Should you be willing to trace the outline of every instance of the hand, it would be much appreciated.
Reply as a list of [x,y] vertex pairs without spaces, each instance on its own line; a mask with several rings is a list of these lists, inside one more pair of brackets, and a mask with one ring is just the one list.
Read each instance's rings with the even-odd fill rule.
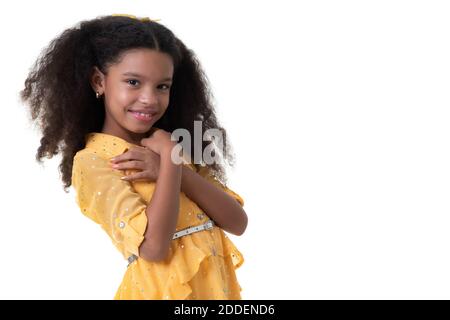
[[176,145],[176,142],[171,140],[171,134],[165,130],[152,128],[150,131],[150,136],[141,140],[141,145],[151,150],[157,154],[161,156],[162,152],[171,152],[172,148]]
[[149,149],[144,147],[138,147],[133,146],[129,150],[118,156],[114,157],[114,160],[111,160],[111,164],[113,168],[119,170],[134,169],[143,170],[139,172],[125,176],[122,179],[126,181],[141,179],[148,181],[156,181],[158,177],[159,173],[160,161],[160,156],[156,153]]

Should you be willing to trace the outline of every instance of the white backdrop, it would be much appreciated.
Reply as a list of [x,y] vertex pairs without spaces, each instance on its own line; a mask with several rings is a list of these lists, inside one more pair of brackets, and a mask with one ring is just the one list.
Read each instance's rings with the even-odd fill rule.
[[64,193],[58,171],[59,155],[39,166],[35,160],[40,137],[28,120],[27,107],[20,103],[18,95],[31,65],[50,40],[79,21],[106,14],[123,13],[159,19],[196,52],[211,82],[221,120],[227,129],[236,155],[236,170],[230,172],[230,187],[244,197],[249,226],[242,236],[229,235],[247,260],[237,272],[243,299],[450,299],[449,221],[450,165],[449,139],[450,135],[450,4],[445,1],[134,1],[40,1],[1,3],[0,35],[2,40],[0,65],[3,115],[0,119],[2,150],[0,261],[0,299],[112,299],[126,269],[126,263],[101,228],[83,216],[76,205],[74,191]]

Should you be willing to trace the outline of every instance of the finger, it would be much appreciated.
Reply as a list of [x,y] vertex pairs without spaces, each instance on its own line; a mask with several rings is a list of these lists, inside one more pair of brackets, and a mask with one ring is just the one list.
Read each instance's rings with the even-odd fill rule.
[[117,170],[135,169],[139,169],[141,170],[145,169],[145,165],[144,161],[138,160],[129,160],[131,161],[127,161],[113,164],[112,167]]
[[154,149],[155,149],[155,141],[150,138],[146,138],[141,141],[141,145],[146,149],[152,151],[156,153]]
[[127,181],[133,181],[140,180],[149,181],[149,179],[146,174],[145,172],[140,172],[126,176],[124,176],[120,179]]
[[110,162],[118,162],[123,161],[124,157],[126,157],[127,153],[128,153],[129,149],[125,149],[127,150],[121,154],[118,155],[114,157],[110,158]]
[[143,149],[142,147],[138,147],[132,146],[125,152],[109,160],[113,163],[117,163],[130,160],[142,160],[142,153]]

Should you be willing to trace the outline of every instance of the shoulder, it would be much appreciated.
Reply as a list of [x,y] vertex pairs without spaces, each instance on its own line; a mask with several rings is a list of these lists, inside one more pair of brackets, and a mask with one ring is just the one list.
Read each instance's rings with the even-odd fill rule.
[[206,165],[206,166],[199,165],[197,168],[197,173],[205,178],[216,180],[218,180],[216,176],[215,176],[213,171],[210,167]]
[[73,158],[73,162],[79,164],[83,164],[95,162],[98,163],[107,163],[107,159],[105,159],[94,150],[88,149],[90,148],[86,148],[79,151],[75,154]]
[[210,170],[208,166],[197,165],[196,168],[197,173],[203,176],[206,175],[208,175],[210,172]]
[[91,176],[99,175],[99,174],[103,175],[107,174],[112,171],[107,159],[104,158],[94,151],[89,149],[84,149],[79,151],[75,154],[73,158],[72,173],[72,181],[76,180],[77,177],[82,176],[86,177]]

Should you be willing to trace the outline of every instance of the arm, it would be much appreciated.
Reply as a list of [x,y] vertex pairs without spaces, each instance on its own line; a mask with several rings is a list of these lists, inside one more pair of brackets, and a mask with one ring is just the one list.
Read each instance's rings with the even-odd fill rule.
[[160,173],[157,179],[155,190],[150,202],[147,207],[146,212],[148,222],[144,240],[139,248],[140,256],[146,260],[153,261],[157,261],[164,260],[168,253],[174,232],[177,224],[179,208],[179,197],[181,181],[181,165],[174,164],[171,160],[171,152],[169,147],[161,151]]
[[198,204],[217,225],[226,231],[236,235],[242,235],[247,227],[248,219],[246,214],[241,205],[231,196],[212,183],[195,172],[186,167],[182,167],[182,175],[181,190],[191,199]]

